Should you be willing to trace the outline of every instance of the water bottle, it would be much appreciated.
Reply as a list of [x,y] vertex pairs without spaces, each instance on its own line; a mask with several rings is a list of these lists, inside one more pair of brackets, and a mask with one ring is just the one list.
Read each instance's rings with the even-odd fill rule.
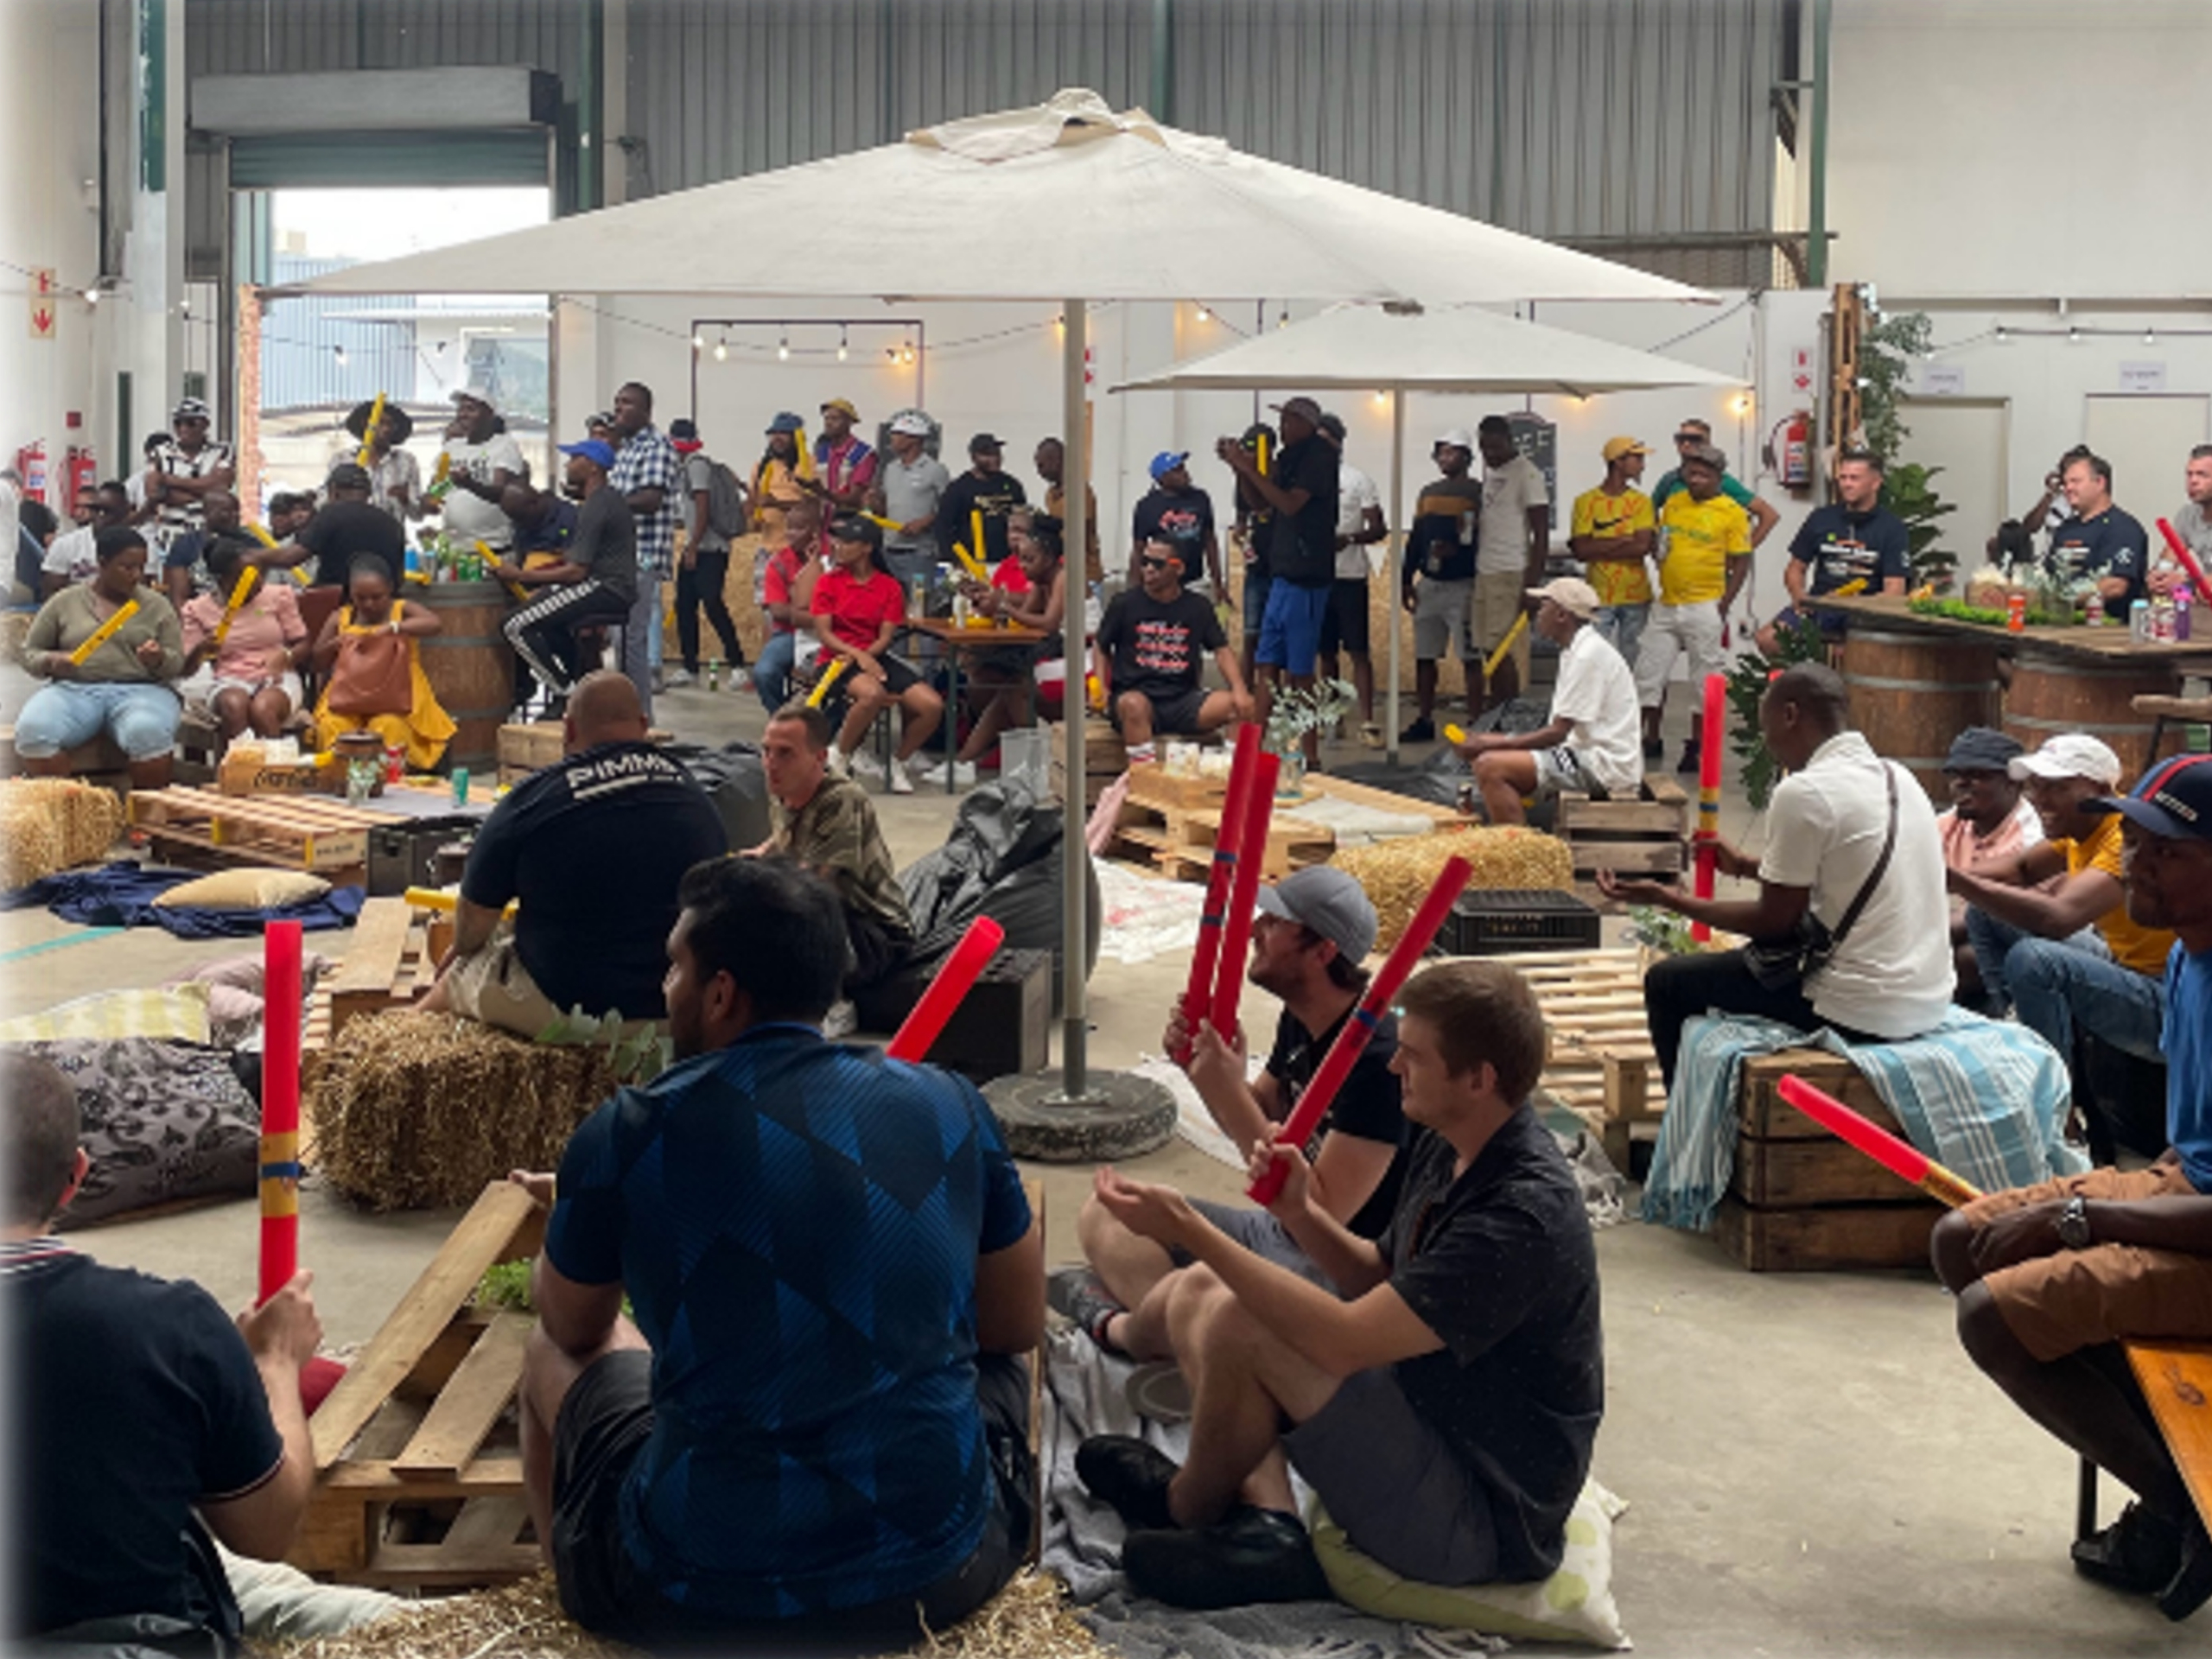
[[2173,593],[2173,639],[2177,642],[2188,642],[2191,638],[2194,595],[2190,584],[2184,582],[2177,585]]

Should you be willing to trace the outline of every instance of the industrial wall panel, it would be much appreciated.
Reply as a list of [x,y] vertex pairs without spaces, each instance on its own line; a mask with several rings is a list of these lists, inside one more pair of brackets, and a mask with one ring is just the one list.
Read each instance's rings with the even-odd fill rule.
[[585,66],[589,0],[185,0],[188,75],[327,71],[356,68],[423,68],[456,64],[524,64],[569,76]]

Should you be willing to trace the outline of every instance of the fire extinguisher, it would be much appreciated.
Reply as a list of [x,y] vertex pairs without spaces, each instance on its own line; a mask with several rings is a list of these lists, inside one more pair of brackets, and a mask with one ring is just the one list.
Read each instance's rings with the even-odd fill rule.
[[45,447],[42,440],[19,448],[16,453],[15,469],[21,481],[24,498],[43,503],[46,499],[47,484],[47,464]]
[[64,478],[65,512],[73,514],[79,504],[92,496],[97,489],[98,479],[96,457],[92,447],[72,445],[66,449]]
[[1767,459],[1784,487],[1795,491],[1809,489],[1813,482],[1813,425],[1810,412],[1801,409],[1793,411],[1777,424],[1767,444]]

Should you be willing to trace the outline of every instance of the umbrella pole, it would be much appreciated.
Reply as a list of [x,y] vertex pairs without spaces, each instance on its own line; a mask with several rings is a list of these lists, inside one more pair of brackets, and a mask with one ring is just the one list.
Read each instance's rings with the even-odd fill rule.
[[[1069,652],[1063,702],[1065,752],[1063,870],[1063,1011],[1062,1061],[1066,1096],[1078,1099],[1085,1093],[1087,1065],[1088,865],[1084,716],[1087,707],[1087,655]],[[1064,353],[1063,482],[1067,518],[1062,539],[1070,612],[1078,620],[1086,613],[1079,596],[1087,595],[1087,496],[1090,467],[1087,414],[1087,303],[1072,298],[1065,306]],[[1085,638],[1080,620],[1063,637]]]
[[1007,1148],[1015,1157],[1058,1162],[1094,1162],[1131,1158],[1155,1149],[1173,1136],[1179,1111],[1173,1096],[1158,1083],[1129,1072],[1094,1070],[1088,1064],[1089,866],[1085,762],[1087,537],[1085,518],[1090,467],[1087,410],[1087,305],[1071,299],[1064,307],[1064,492],[1068,516],[1064,531],[1069,601],[1063,634],[1068,645],[1064,698],[1062,993],[1064,1017],[1059,1070],[995,1077],[983,1089]]
[[1388,679],[1386,696],[1386,758],[1393,766],[1399,761],[1400,733],[1401,627],[1402,607],[1400,598],[1402,579],[1405,410],[1406,391],[1402,386],[1392,390],[1391,482],[1388,513],[1390,527],[1386,540],[1387,617],[1389,628]]

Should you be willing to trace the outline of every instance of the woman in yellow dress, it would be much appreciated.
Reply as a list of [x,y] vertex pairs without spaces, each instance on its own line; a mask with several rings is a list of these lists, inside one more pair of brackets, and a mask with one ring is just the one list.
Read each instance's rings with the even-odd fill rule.
[[[388,747],[401,749],[410,770],[427,771],[435,766],[458,728],[436,699],[421,664],[419,639],[441,632],[441,618],[426,607],[411,609],[394,597],[393,582],[382,560],[368,556],[354,562],[347,575],[348,603],[329,616],[314,648],[314,662],[325,683],[315,713],[315,741],[319,749],[328,751],[342,734],[364,729],[375,731]],[[406,714],[359,715],[333,713],[330,708],[330,685],[340,658],[361,640],[388,632],[407,638],[411,703]]]

